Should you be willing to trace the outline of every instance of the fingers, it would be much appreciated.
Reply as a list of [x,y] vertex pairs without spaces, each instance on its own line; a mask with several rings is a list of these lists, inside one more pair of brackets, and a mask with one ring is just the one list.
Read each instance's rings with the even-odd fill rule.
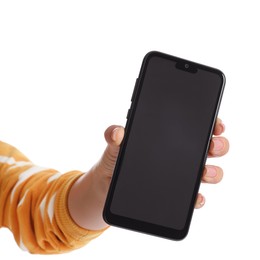
[[217,157],[225,155],[228,152],[229,148],[229,141],[224,137],[213,137],[210,144],[208,155],[210,157]]
[[[202,182],[207,183],[214,184],[218,183],[222,180],[223,176],[223,170],[219,167],[218,166],[206,165],[204,170],[202,178]],[[198,209],[203,207],[205,203],[205,198],[202,194],[198,193],[195,205],[195,209]]]
[[198,193],[197,198],[195,204],[195,209],[198,209],[204,206],[205,202],[205,198],[202,194]]
[[217,118],[213,133],[215,135],[221,135],[225,130],[225,126],[220,118]]
[[204,170],[202,178],[202,182],[207,183],[214,184],[218,183],[222,180],[223,176],[223,172],[222,168],[218,167],[219,166],[206,165]]
[[[109,177],[111,177],[117,156],[119,151],[119,147],[123,139],[124,135],[124,128],[120,126],[116,125],[112,125],[106,129],[105,134],[104,132],[105,139],[108,145],[104,153],[100,163],[101,167],[103,170],[103,174],[105,174]],[[209,150],[209,157],[216,157],[225,155],[229,149],[229,144],[228,140],[224,137],[217,136],[212,138]],[[207,165],[204,170],[202,178],[202,182],[214,184],[218,183],[222,180],[223,176],[223,170],[217,166]],[[214,135],[220,135],[225,131],[225,127],[221,120],[217,118],[216,124],[214,130]],[[197,209],[202,208],[205,203],[205,197],[199,193],[196,200],[195,207]]]
[[225,126],[220,118],[217,118],[213,133],[216,137],[213,137],[211,141],[209,150],[208,155],[210,157],[217,157],[225,155],[228,152],[229,148],[229,142],[225,137],[221,137],[218,135],[221,135],[225,130]]

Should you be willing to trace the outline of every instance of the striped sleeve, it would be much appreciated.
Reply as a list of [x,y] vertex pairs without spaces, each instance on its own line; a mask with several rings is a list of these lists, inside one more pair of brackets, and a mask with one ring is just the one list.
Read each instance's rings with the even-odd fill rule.
[[67,198],[70,188],[73,184],[82,174],[80,171],[73,171],[62,174],[55,170],[41,167],[35,165],[31,162],[20,152],[12,146],[0,141],[0,228],[3,227],[9,228],[13,234],[16,241],[20,248],[31,253],[40,254],[54,254],[67,252],[82,247],[90,241],[100,235],[104,231],[92,231],[84,229],[77,225],[70,216],[67,205]]

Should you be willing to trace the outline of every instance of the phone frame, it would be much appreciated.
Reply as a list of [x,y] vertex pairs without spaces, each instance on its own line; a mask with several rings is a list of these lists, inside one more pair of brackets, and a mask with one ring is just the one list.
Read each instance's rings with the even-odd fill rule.
[[[125,135],[121,145],[118,157],[105,204],[103,214],[104,220],[110,225],[123,228],[130,230],[174,240],[182,240],[187,236],[191,222],[192,217],[197,196],[200,185],[203,172],[205,165],[210,144],[222,97],[226,80],[223,72],[217,69],[184,59],[157,51],[151,51],[146,54],[143,60],[139,74],[133,92],[131,99],[132,103],[127,116],[128,119],[125,128]],[[165,58],[177,62],[179,69],[187,70],[192,73],[195,73],[197,69],[201,69],[218,74],[222,81],[221,87],[218,98],[218,101],[215,109],[215,113],[210,126],[210,130],[205,148],[204,159],[201,161],[199,173],[197,177],[195,187],[193,192],[191,204],[188,213],[186,222],[184,228],[181,230],[165,227],[117,215],[112,213],[110,209],[117,180],[120,173],[121,159],[124,157],[124,153],[128,139],[136,109],[146,70],[150,58],[155,56]]]

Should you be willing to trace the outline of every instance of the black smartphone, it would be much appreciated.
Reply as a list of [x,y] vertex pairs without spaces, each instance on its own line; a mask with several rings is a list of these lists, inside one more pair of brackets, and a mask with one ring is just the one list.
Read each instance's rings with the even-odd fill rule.
[[183,239],[188,233],[206,159],[225,84],[225,76],[220,70],[166,54],[154,51],[148,53],[144,58],[138,78],[133,92],[131,106],[128,113],[124,139],[122,143],[103,212],[104,220],[111,225],[145,233],[175,240]]

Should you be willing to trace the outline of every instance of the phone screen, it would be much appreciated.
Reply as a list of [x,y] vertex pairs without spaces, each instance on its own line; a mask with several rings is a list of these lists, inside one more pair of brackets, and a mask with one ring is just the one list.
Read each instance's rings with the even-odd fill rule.
[[126,130],[125,140],[122,146],[115,171],[115,177],[110,198],[110,211],[112,215],[119,216],[128,221],[134,220],[135,225],[139,222],[176,230],[187,229],[192,213],[199,186],[201,176],[206,159],[206,155],[224,84],[223,74],[207,67],[178,59],[158,54],[154,54],[147,58],[139,76],[137,88]]

